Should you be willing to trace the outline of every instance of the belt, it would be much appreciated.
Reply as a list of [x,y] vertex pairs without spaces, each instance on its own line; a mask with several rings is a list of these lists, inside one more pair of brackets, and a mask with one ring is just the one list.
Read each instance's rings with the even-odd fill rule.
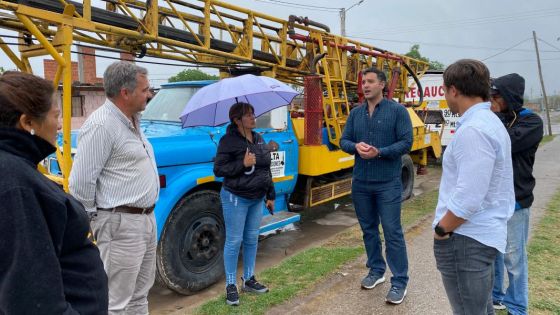
[[112,208],[97,208],[98,210],[103,211],[115,212],[133,214],[148,214],[152,213],[156,205],[152,205],[154,206],[143,208],[134,207],[126,206],[119,206]]

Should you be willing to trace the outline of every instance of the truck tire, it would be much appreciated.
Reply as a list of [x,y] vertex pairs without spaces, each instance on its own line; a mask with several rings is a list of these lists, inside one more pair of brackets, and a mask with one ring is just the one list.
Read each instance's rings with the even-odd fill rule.
[[402,199],[403,201],[408,199],[412,196],[414,183],[414,165],[411,158],[408,154],[402,156],[401,160],[402,160],[401,178],[402,186]]
[[161,235],[158,247],[157,264],[158,272],[163,283],[170,289],[180,294],[189,295],[206,288],[221,279],[224,273],[223,260],[223,250],[225,238],[225,229],[220,198],[218,192],[207,190],[203,190],[184,197],[178,202],[168,218]]

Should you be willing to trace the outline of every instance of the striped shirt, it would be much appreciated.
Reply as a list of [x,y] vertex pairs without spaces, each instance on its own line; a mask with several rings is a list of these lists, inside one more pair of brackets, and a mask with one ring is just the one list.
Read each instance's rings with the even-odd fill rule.
[[[80,130],[78,138],[78,146],[69,181],[70,193],[83,204],[87,211],[95,211],[99,208],[113,208],[119,206],[127,206],[143,208],[153,206],[158,198],[159,190],[159,179],[152,147],[141,130],[126,117],[117,106],[107,99],[104,105],[95,111],[86,121]],[[139,113],[134,118],[138,122],[140,117]]]
[[[348,118],[340,143],[342,151],[355,155],[355,163],[353,173],[353,178],[358,180],[374,182],[390,181],[401,177],[401,157],[410,151],[412,143],[412,125],[409,114],[404,106],[391,100],[383,99],[376,107],[370,118],[368,111],[367,102],[352,110]],[[375,147],[379,150],[379,155],[372,159],[362,159],[357,153],[355,145],[360,142],[364,142]]]

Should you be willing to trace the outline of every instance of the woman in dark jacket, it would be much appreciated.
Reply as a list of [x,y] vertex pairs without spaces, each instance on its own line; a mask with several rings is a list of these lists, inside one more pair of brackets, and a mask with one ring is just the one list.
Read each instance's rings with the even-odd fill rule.
[[0,76],[0,175],[0,286],[0,314],[108,314],[108,296],[107,279],[98,250],[88,238],[89,226],[88,216],[81,204],[44,176],[37,169],[37,164],[55,151],[60,111],[54,103],[54,91],[52,83],[32,75],[18,72],[7,72]]
[[226,301],[228,305],[239,305],[236,281],[236,274],[238,257],[241,244],[243,244],[243,258],[244,274],[242,278],[242,290],[255,293],[268,293],[268,288],[257,281],[254,276],[254,272],[260,223],[262,218],[263,203],[266,199],[266,207],[273,215],[275,195],[270,168],[271,160],[270,151],[278,149],[265,144],[262,136],[252,131],[256,125],[253,106],[246,103],[237,103],[231,107],[229,112],[230,124],[225,135],[220,140],[214,166],[214,172],[217,177],[224,177],[221,199],[226,230],[226,238],[224,250],[224,260],[226,279]]

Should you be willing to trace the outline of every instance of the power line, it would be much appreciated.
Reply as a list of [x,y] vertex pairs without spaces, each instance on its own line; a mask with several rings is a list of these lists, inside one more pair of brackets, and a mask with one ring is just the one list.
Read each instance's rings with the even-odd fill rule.
[[328,7],[311,5],[296,3],[283,1],[277,0],[269,0],[267,1],[281,3],[285,4],[289,4],[303,6],[313,8],[330,9],[338,10],[341,8],[335,7]]
[[337,12],[341,9],[340,8],[319,6],[309,5],[295,3],[283,1],[273,0],[254,0],[254,1],[266,3],[275,5],[292,7],[297,8],[302,8],[311,10],[315,10],[329,12]]
[[[405,31],[412,30],[416,30],[423,27],[432,27],[436,26],[438,27],[443,26],[447,28],[451,26],[460,26],[464,24],[470,24],[474,23],[481,24],[501,22],[505,19],[509,20],[523,18],[542,17],[538,14],[553,15],[557,15],[560,11],[560,8],[554,9],[536,10],[524,12],[520,14],[514,14],[498,16],[485,17],[468,19],[460,20],[446,20],[438,22],[416,25],[411,25],[400,28],[395,28],[375,31],[382,33],[392,33]],[[367,33],[373,33],[371,32],[364,32]]]
[[558,46],[553,45],[546,41],[539,38],[536,38],[540,41],[546,44],[551,47],[556,49],[556,50],[560,51],[560,48],[556,47]]
[[[507,48],[494,47],[465,45],[453,44],[449,44],[426,42],[399,40],[383,39],[379,38],[369,37],[356,36],[350,35],[349,38],[362,39],[367,40],[380,41],[400,43],[415,44],[430,46],[445,47],[466,49],[489,50],[502,50]],[[533,53],[535,50],[527,49],[511,49],[511,51],[528,52]],[[557,53],[558,51],[547,50],[542,52],[552,52]]]
[[368,32],[354,33],[357,35],[378,34],[380,33],[393,35],[402,33],[422,31],[438,30],[467,25],[474,26],[502,22],[517,21],[521,19],[527,19],[556,16],[560,15],[560,8],[556,8],[552,9],[544,9],[528,11],[522,13],[518,13],[498,16],[493,16],[460,20],[446,20],[438,22],[406,26],[399,28],[377,30],[373,32]]
[[[534,59],[520,59],[516,60],[504,60],[488,61],[484,63],[511,63],[530,62],[535,62],[538,60]],[[541,59],[541,61],[560,61],[560,58],[548,58],[546,59]]]
[[508,48],[507,48],[500,52],[483,59],[480,60],[483,61],[490,59],[494,57],[502,54],[524,43],[529,40],[531,40],[531,38],[527,38],[529,39],[525,39],[518,43]]

